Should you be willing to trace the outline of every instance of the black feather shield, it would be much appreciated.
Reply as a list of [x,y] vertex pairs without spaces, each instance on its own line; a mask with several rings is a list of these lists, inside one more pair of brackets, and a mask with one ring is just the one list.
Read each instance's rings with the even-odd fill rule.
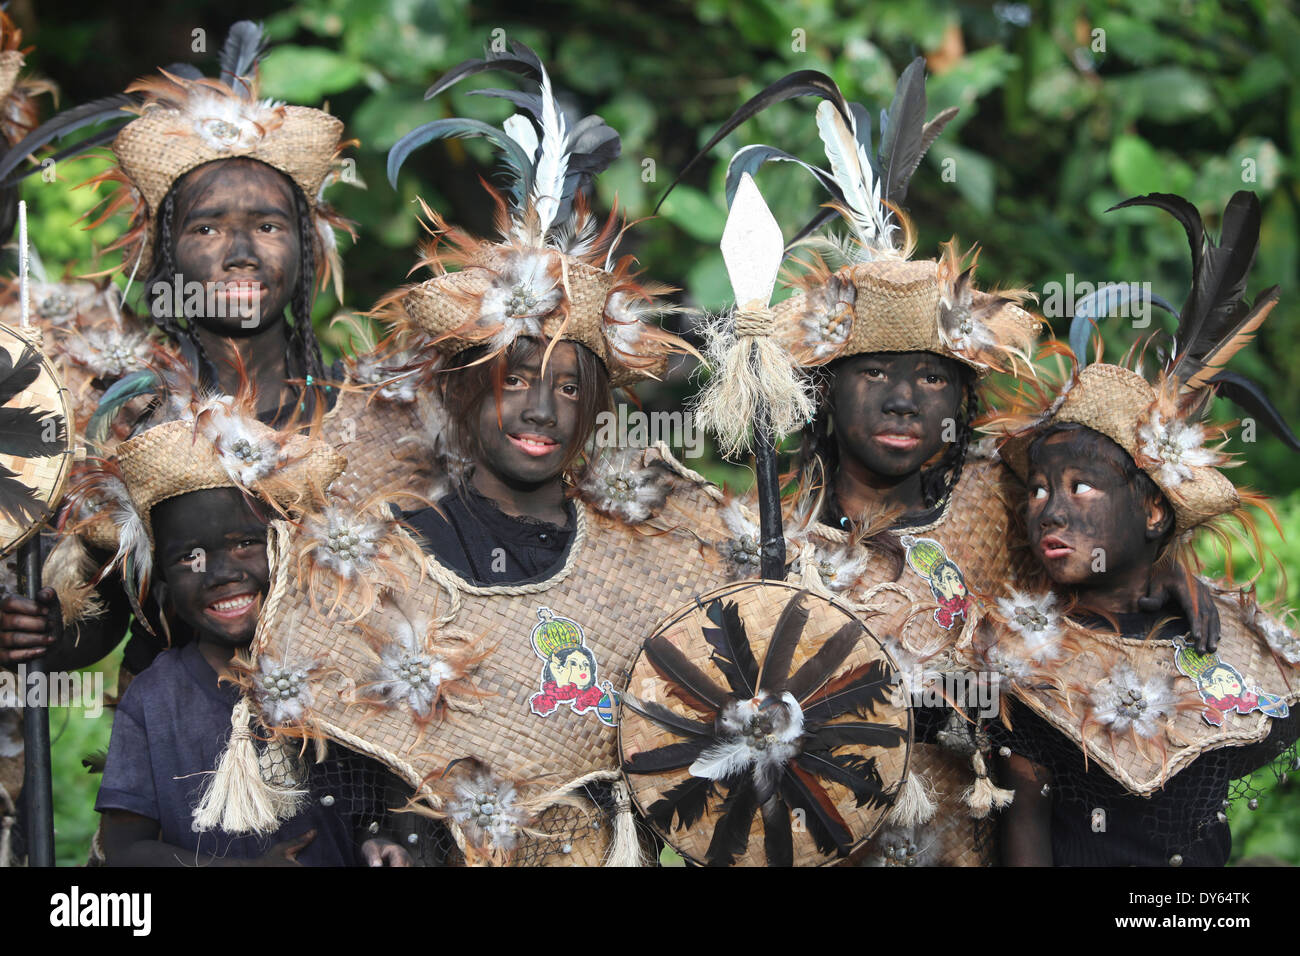
[[863,629],[856,621],[850,621],[839,628],[812,657],[805,661],[790,679],[786,689],[801,703],[830,679],[856,647]]
[[711,660],[725,676],[734,694],[743,699],[752,698],[757,690],[759,667],[752,650],[744,624],[740,617],[738,605],[734,601],[724,602],[716,600],[707,605],[707,616],[717,627],[702,627],[703,635],[714,650]]
[[854,669],[830,682],[810,698],[803,710],[806,724],[821,724],[852,711],[862,716],[869,716],[876,706],[887,702],[895,682],[893,671],[884,661],[876,660]]
[[790,808],[804,811],[804,823],[819,852],[825,855],[836,853],[842,856],[847,854],[853,843],[852,834],[822,787],[806,772],[797,767],[788,765],[784,768],[780,782],[781,796]]
[[721,709],[727,697],[725,692],[684,655],[666,636],[659,634],[646,641],[644,648],[647,659],[658,674],[672,685],[671,690],[676,692],[691,706],[702,711]]
[[825,751],[807,751],[795,760],[801,768],[815,775],[845,787],[853,793],[858,808],[865,805],[884,806],[891,802],[890,796],[886,793],[874,759],[851,753],[835,755]]

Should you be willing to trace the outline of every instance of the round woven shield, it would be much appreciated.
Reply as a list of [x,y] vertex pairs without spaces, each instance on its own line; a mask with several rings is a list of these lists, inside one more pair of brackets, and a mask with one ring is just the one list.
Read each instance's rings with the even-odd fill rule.
[[69,397],[49,360],[40,352],[40,334],[37,330],[23,331],[0,325],[0,414],[6,421],[0,433],[0,554],[6,554],[36,533],[62,494],[74,458]]
[[856,616],[841,604],[775,581],[744,581],[713,590],[670,616],[648,640],[633,662],[621,701],[619,744],[624,772],[636,805],[665,840],[689,862],[711,865],[820,865],[842,859],[877,830],[904,778],[911,748],[911,716],[902,699],[896,664]]

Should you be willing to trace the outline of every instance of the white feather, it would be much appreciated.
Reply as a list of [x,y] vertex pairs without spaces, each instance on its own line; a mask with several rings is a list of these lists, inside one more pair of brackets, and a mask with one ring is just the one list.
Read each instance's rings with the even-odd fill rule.
[[532,201],[538,218],[540,238],[544,238],[550,227],[559,208],[567,169],[568,158],[565,122],[552,93],[549,77],[543,67],[541,74],[540,89],[542,104],[542,133],[535,174]]
[[885,241],[893,227],[885,222],[880,195],[880,182],[874,178],[869,159],[852,129],[847,125],[837,109],[828,101],[823,101],[816,110],[816,122],[834,178],[841,188],[848,206],[854,231],[864,243],[877,244]]
[[538,144],[538,138],[532,122],[526,115],[516,113],[505,120],[503,127],[505,131],[524,151],[530,159],[536,160]]

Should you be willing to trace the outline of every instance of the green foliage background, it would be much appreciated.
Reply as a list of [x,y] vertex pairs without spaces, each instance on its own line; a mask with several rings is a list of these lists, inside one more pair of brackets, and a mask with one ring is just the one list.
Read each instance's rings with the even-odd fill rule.
[[[288,6],[205,0],[151,13],[147,27],[106,5],[61,0],[58,13],[18,0],[10,8],[36,49],[28,64],[59,82],[69,105],[102,96],[165,63],[186,59],[210,70],[226,26],[242,16],[263,19],[276,44],[263,69],[264,93],[304,104],[328,103],[362,143],[353,153],[364,190],[335,186],[329,199],[358,224],[359,243],[345,249],[348,309],[363,310],[405,277],[419,236],[412,203],[420,195],[452,221],[486,236],[493,224],[477,178],[492,175],[492,158],[483,143],[458,141],[427,148],[408,162],[394,192],[384,177],[384,154],[401,133],[431,118],[460,114],[499,123],[508,104],[468,95],[472,88],[511,82],[491,75],[428,104],[421,93],[445,69],[481,52],[496,31],[534,47],[585,112],[598,112],[623,134],[623,156],[599,181],[600,202],[642,218],[690,155],[740,102],[792,69],[830,72],[850,98],[876,109],[887,104],[899,69],[918,52],[930,59],[930,113],[954,104],[962,110],[914,178],[908,204],[925,256],[952,235],[982,243],[981,282],[1043,289],[1048,282],[1150,280],[1155,291],[1180,304],[1191,276],[1182,229],[1157,210],[1103,211],[1126,196],[1155,191],[1181,192],[1198,205],[1212,230],[1231,192],[1251,187],[1264,203],[1262,243],[1250,292],[1281,283],[1285,296],[1258,341],[1233,367],[1266,382],[1287,419],[1300,422],[1300,306],[1295,295],[1300,223],[1300,80],[1290,66],[1300,43],[1300,19],[1292,5],[1260,0],[1223,5],[1170,0],[1060,0],[986,5],[932,0],[703,0],[650,4],[581,0],[521,7],[465,0],[305,0]],[[628,244],[650,276],[683,286],[685,303],[706,309],[725,306],[728,292],[717,246],[724,218],[721,184],[726,157],[746,143],[766,142],[818,162],[821,155],[808,100],[771,109],[732,136],[678,188],[657,219],[634,230]],[[61,166],[58,183],[29,183],[34,239],[52,270],[90,271],[119,225],[81,233],[71,224],[95,199],[70,187],[100,168],[92,161]],[[1262,431],[1235,478],[1277,497],[1287,542],[1267,531],[1282,566],[1294,572],[1300,552],[1300,504],[1293,453]],[[1289,787],[1264,799],[1260,811],[1233,817],[1239,852],[1300,861],[1300,801]],[[760,186],[788,236],[796,232],[822,202],[809,178],[781,163],[760,173]],[[60,741],[61,846],[83,839],[82,794],[68,789],[80,770],[79,737]],[[642,397],[647,407],[675,407],[693,387],[683,371]],[[1117,319],[1106,327],[1107,355],[1122,353],[1140,334]],[[321,336],[336,345],[324,323],[340,306],[326,293],[316,305]],[[748,473],[710,460],[705,472],[744,484]],[[1068,320],[1055,319],[1055,333],[1065,335]],[[1300,599],[1293,573],[1288,600]]]

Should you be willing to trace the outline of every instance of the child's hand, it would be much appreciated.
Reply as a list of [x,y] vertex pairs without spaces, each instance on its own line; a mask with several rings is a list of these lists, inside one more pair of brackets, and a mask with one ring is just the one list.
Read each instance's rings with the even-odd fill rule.
[[362,844],[362,854],[367,866],[372,867],[412,867],[414,864],[406,849],[393,841],[382,838],[373,838]]
[[14,665],[37,658],[44,654],[59,640],[62,630],[62,613],[54,589],[46,587],[39,591],[36,602],[17,594],[5,594],[0,601],[0,665]]
[[253,862],[257,866],[264,866],[277,867],[302,865],[297,859],[298,854],[314,841],[317,834],[316,829],[311,829],[298,837],[275,844],[264,856]]
[[1220,636],[1220,624],[1218,612],[1209,587],[1187,569],[1174,562],[1162,570],[1152,571],[1149,595],[1139,599],[1139,609],[1151,613],[1157,612],[1171,602],[1180,609],[1190,626],[1190,635],[1199,653],[1210,653],[1216,650]]

